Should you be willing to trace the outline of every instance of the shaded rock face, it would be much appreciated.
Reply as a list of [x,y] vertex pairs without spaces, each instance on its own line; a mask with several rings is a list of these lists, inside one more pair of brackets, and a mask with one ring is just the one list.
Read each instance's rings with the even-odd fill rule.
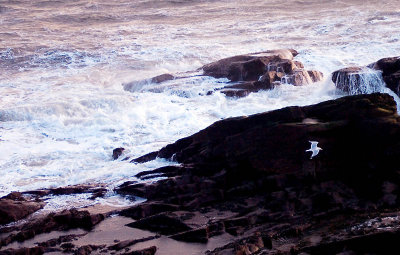
[[[127,183],[119,188],[117,192],[147,197],[147,202],[125,210],[124,216],[130,216],[149,229],[149,222],[160,217],[169,217],[168,221],[176,231],[166,233],[176,240],[191,242],[207,242],[212,236],[227,232],[233,239],[227,244],[208,252],[208,254],[251,254],[257,252],[261,254],[299,254],[303,252],[311,254],[330,254],[332,248],[336,253],[345,251],[346,247],[352,247],[347,251],[365,252],[360,244],[366,240],[371,243],[378,242],[385,234],[394,238],[386,240],[388,247],[394,247],[397,242],[393,241],[397,235],[400,200],[400,174],[397,166],[400,155],[400,118],[397,114],[395,101],[388,94],[375,94],[351,96],[303,107],[289,107],[274,111],[243,117],[231,118],[217,122],[202,131],[166,146],[157,153],[157,157],[176,160],[183,165],[165,167],[137,175],[141,179],[157,174],[169,178],[148,184]],[[210,217],[204,223],[193,226],[181,215],[183,210],[190,214],[201,214],[197,218]],[[322,151],[311,160],[309,150],[311,145],[309,141],[318,141]],[[375,217],[377,224],[388,221],[391,227],[384,230],[380,227],[372,228],[368,220]],[[178,228],[186,225],[191,229]],[[215,212],[210,216],[206,214],[210,212]]]
[[[159,151],[158,157],[169,158],[173,156],[179,162],[186,164],[205,164],[233,168],[245,166],[258,171],[275,172],[295,172],[301,170],[309,164],[308,155],[305,151],[310,148],[308,140],[315,140],[320,142],[320,146],[324,149],[319,156],[321,162],[325,162],[321,168],[328,167],[332,168],[342,163],[345,169],[349,169],[348,162],[353,162],[352,157],[356,153],[362,157],[375,154],[372,144],[382,149],[388,143],[394,143],[379,127],[386,118],[397,120],[395,103],[390,96],[383,94],[375,94],[370,96],[353,97],[324,102],[314,106],[304,107],[289,107],[279,110],[247,117],[232,118],[220,121],[201,131],[189,137],[179,140],[175,143],[167,146]],[[342,145],[348,145],[347,138],[354,137],[349,140],[352,146],[360,147],[359,150],[349,149],[348,154],[343,152]],[[313,119],[317,121],[313,124],[302,123],[306,119]],[[369,128],[360,128],[368,123]],[[388,124],[385,128],[396,128]],[[376,131],[371,130],[373,126],[377,127]],[[366,143],[370,145],[366,147],[361,147]],[[376,154],[372,158],[378,158]]]
[[388,88],[389,88],[393,91],[398,95],[400,95],[400,57],[393,57],[389,58],[384,58],[368,66],[377,70],[381,70],[382,72],[383,78]]
[[383,80],[381,73],[373,70],[367,67],[347,67],[333,72],[332,76],[332,80],[337,88],[343,91],[352,95],[360,94],[364,94],[378,92],[382,91],[383,87],[385,86]]
[[288,50],[275,50],[245,55],[241,55],[223,59],[203,66],[204,75],[211,76],[217,78],[227,78],[232,82],[240,82],[235,84],[224,87],[221,92],[228,96],[242,97],[247,95],[252,92],[256,92],[260,90],[265,90],[272,89],[277,85],[284,83],[300,86],[310,84],[322,80],[323,74],[318,71],[305,71],[302,63],[297,61],[293,61],[293,57],[299,54],[294,50],[290,49]]
[[43,208],[44,204],[43,202],[39,201],[32,200],[30,201],[24,198],[21,193],[15,192],[5,197],[0,199],[0,225],[6,224],[12,222],[22,219],[31,214],[37,211],[42,208]]

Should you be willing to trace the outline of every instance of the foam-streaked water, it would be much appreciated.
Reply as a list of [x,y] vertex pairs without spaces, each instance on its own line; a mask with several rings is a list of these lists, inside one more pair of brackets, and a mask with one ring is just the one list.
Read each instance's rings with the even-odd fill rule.
[[[121,146],[127,149],[126,155],[137,157],[195,132],[222,118],[266,111],[292,105],[306,105],[342,96],[335,91],[329,75],[332,71],[351,65],[365,65],[384,57],[400,55],[400,8],[396,0],[382,2],[354,0],[349,1],[295,0],[246,1],[232,0],[226,1],[204,0],[198,1],[102,0],[51,1],[5,0],[0,2],[0,175],[0,196],[15,190],[21,191],[91,182],[107,183],[111,186],[132,178],[137,172],[173,163],[159,160],[142,165],[135,165],[122,161],[111,161],[112,148]],[[149,84],[124,90],[123,84],[148,78],[166,72],[175,73],[195,70],[204,64],[227,56],[279,48],[294,48],[300,52],[296,59],[302,61],[306,68],[323,71],[327,79],[323,82],[303,87],[284,85],[273,90],[253,94],[243,99],[228,99],[219,93],[203,96],[209,89],[218,86],[224,81],[206,77],[193,77],[157,85]]]

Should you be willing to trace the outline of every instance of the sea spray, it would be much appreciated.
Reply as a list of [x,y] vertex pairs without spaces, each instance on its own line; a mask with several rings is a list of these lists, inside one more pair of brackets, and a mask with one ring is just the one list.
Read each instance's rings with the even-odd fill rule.
[[383,92],[385,85],[381,72],[367,67],[353,67],[342,69],[333,73],[332,79],[334,82],[336,87],[346,92],[351,95],[364,94],[368,94],[376,92]]

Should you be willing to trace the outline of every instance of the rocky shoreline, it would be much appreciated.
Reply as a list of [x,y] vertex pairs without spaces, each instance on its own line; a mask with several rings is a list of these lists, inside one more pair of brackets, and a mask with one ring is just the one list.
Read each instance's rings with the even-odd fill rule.
[[[191,136],[183,138],[161,149],[130,161],[137,164],[161,158],[178,162],[180,166],[169,166],[140,173],[135,176],[143,181],[160,177],[156,182],[127,182],[114,189],[121,196],[147,198],[145,202],[126,208],[100,211],[93,208],[71,209],[42,215],[37,213],[44,205],[43,196],[53,195],[91,193],[93,198],[104,196],[106,188],[94,185],[82,185],[20,193],[14,192],[0,199],[0,254],[197,254],[389,254],[396,250],[400,234],[399,188],[400,180],[397,164],[400,153],[400,120],[394,98],[386,94],[375,93],[349,96],[304,107],[295,106],[253,115],[221,120]],[[298,53],[293,50],[278,50],[232,57],[203,66],[204,75],[229,78],[230,82],[220,91],[227,96],[239,97],[265,89],[271,89],[284,83],[298,86],[320,81],[324,75],[317,71],[306,71],[301,63],[293,59]],[[350,94],[362,93],[364,68],[354,67],[336,71],[331,77],[336,87]],[[400,83],[400,58],[386,58],[368,66],[380,71],[383,81],[398,95]],[[310,158],[310,141],[317,141],[322,149],[315,157]],[[180,78],[166,74],[151,79],[157,83]]]

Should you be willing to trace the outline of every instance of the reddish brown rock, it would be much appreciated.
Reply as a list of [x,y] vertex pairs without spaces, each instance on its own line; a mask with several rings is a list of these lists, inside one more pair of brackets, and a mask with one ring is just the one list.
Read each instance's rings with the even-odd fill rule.
[[268,63],[280,61],[285,59],[292,60],[295,55],[299,54],[294,50],[273,50],[253,54],[241,55],[223,59],[203,66],[204,74],[208,76],[212,76],[216,78],[220,78],[225,77],[233,81],[248,80],[258,80],[258,77],[262,75],[265,71]]
[[[298,54],[293,50],[276,50],[252,54],[242,55],[232,57],[224,59],[203,66],[204,74],[218,78],[226,77],[232,82],[240,82],[240,83],[225,86],[220,92],[230,97],[243,97],[253,92],[272,89],[277,85],[284,83],[300,86],[307,85],[322,80],[323,76],[321,72],[317,71],[305,71],[302,63],[297,61],[293,61],[293,57]],[[211,90],[208,94],[213,94]]]
[[156,159],[158,152],[156,151],[157,152],[152,152],[137,158],[130,161],[132,163],[142,163]]
[[44,204],[43,202],[32,201],[28,201],[23,198],[20,193],[12,193],[6,197],[9,197],[0,199],[0,225],[5,224],[16,221],[22,219],[31,214],[37,211],[42,208],[43,208]]
[[309,69],[308,74],[310,77],[313,83],[314,82],[318,82],[322,80],[323,80],[323,73],[319,71],[314,70],[310,70]]

